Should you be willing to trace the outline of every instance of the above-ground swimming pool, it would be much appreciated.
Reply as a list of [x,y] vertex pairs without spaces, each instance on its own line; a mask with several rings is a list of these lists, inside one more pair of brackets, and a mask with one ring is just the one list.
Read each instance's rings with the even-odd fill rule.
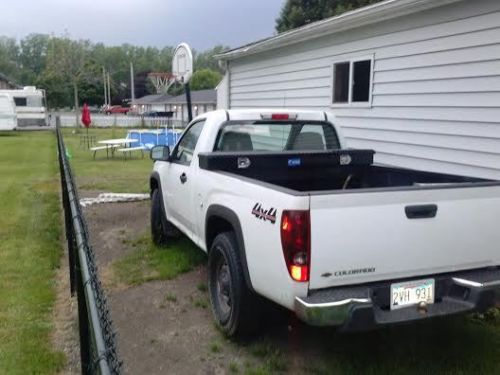
[[162,129],[160,130],[130,130],[127,135],[127,139],[137,139],[138,141],[130,144],[130,147],[146,147],[148,150],[157,145],[164,145],[171,146],[175,145],[183,130]]

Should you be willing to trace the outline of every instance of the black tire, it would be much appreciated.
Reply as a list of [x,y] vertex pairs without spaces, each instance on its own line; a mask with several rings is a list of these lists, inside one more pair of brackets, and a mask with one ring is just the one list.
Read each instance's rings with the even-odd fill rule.
[[172,239],[177,238],[179,234],[178,230],[168,221],[164,212],[162,198],[159,189],[155,189],[152,194],[151,201],[151,232],[153,243],[159,246],[166,246],[168,241]]
[[216,322],[220,328],[227,336],[234,337],[239,337],[256,334],[261,315],[261,302],[258,296],[257,296],[249,290],[244,279],[242,265],[239,258],[238,247],[235,236],[233,232],[225,232],[216,236],[213,242],[210,250],[208,259],[209,287],[209,295],[212,309]]
[[167,243],[167,239],[163,215],[161,204],[162,204],[159,190],[155,189],[152,194],[151,201],[151,232],[153,243],[159,246],[165,246]]

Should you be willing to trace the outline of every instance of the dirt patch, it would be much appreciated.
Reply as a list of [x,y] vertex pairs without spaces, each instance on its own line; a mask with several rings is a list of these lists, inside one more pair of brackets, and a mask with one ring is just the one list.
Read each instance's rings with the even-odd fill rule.
[[136,250],[129,244],[149,229],[149,202],[98,204],[84,208],[101,277],[106,288],[112,316],[117,332],[119,354],[124,363],[123,372],[133,374],[145,373],[152,374],[225,374],[230,365],[234,369],[253,362],[251,357],[243,358],[240,349],[226,340],[213,324],[207,293],[204,287],[207,278],[204,265],[190,272],[168,281],[151,282],[135,287],[125,287],[112,282],[111,263]]
[[120,351],[125,361],[125,372],[136,374],[140,373],[199,374],[223,373],[228,363],[235,358],[235,350],[222,349],[223,339],[211,322],[211,315],[206,294],[196,290],[196,284],[205,279],[204,270],[199,269],[170,281],[148,283],[141,286],[111,293],[111,303],[117,327],[128,327],[119,332]]
[[149,201],[143,202],[110,203],[102,204],[96,204],[85,208],[84,211],[90,233],[91,241],[96,253],[98,265],[106,267],[112,262],[127,254],[128,252],[133,251],[133,247],[127,246],[126,242],[136,238],[147,230],[149,223]]
[[332,329],[310,327],[300,323],[290,314],[278,309],[267,316],[267,325],[262,327],[262,335],[247,342],[234,342],[225,338],[214,325],[206,290],[206,273],[204,265],[168,281],[155,281],[132,287],[112,283],[111,264],[134,251],[141,251],[132,246],[133,241],[149,230],[149,202],[98,204],[85,209],[101,277],[104,282],[112,316],[117,334],[118,350],[125,374],[270,374],[274,373],[303,374],[424,372],[496,373],[497,365],[491,358],[498,358],[498,333],[495,327],[472,324],[465,318],[434,320],[424,323],[355,334],[341,334]]

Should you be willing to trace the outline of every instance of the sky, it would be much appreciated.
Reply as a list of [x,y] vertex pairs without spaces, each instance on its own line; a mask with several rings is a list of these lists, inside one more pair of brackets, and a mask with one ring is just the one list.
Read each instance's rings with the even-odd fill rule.
[[195,49],[204,50],[219,44],[236,47],[274,34],[275,21],[285,0],[124,0],[0,0],[0,35],[20,39],[31,33],[39,33],[59,35],[68,34],[73,39],[88,39],[94,42],[101,42],[107,45],[119,45],[125,43],[136,45],[161,47],[166,46],[175,46],[181,42],[186,42]]

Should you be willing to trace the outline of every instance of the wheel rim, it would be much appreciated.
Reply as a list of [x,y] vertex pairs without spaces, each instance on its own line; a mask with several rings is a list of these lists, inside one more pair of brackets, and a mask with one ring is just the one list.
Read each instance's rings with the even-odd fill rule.
[[224,321],[228,319],[231,313],[232,307],[232,302],[231,293],[232,289],[230,273],[229,266],[225,257],[221,255],[217,263],[215,279],[216,283],[215,287],[216,296],[220,311],[222,320]]

